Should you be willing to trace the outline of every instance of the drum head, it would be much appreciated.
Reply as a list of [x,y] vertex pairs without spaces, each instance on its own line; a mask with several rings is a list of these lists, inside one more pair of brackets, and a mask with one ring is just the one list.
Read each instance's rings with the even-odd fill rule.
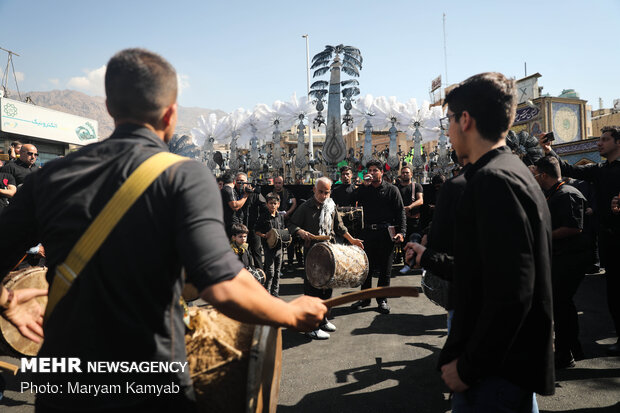
[[[1,343],[4,350],[11,355],[18,356],[35,356],[43,343],[36,343],[22,336],[18,329],[9,322],[4,317],[0,317],[0,330],[2,337]],[[48,284],[46,279],[47,267],[31,267],[21,270],[12,272],[7,275],[3,281],[3,285],[8,288],[15,290],[27,288],[37,288],[48,289]],[[44,310],[47,304],[47,296],[35,298]]]
[[270,249],[276,248],[279,240],[279,235],[277,231],[273,228],[267,233],[267,243]]
[[334,275],[335,271],[335,260],[332,252],[327,243],[317,243],[308,251],[305,261],[306,276],[309,282],[316,288],[324,288]]

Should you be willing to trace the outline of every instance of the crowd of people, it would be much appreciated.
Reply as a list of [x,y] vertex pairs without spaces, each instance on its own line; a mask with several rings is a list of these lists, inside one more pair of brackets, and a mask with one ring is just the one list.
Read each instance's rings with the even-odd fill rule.
[[[185,159],[165,157],[178,115],[176,71],[165,59],[145,49],[126,49],[114,55],[108,63],[105,77],[106,105],[115,122],[115,131],[108,139],[51,162],[34,174],[37,150],[32,144],[14,148],[20,155],[0,169],[0,196],[7,201],[0,213],[0,226],[15,236],[0,239],[0,273],[5,275],[33,245],[47,260],[50,298],[43,332],[43,310],[32,300],[46,291],[1,289],[2,315],[16,325],[24,335],[38,342],[46,333],[39,357],[79,357],[83,362],[105,360],[154,360],[185,361],[183,310],[180,300],[184,277],[198,289],[201,297],[227,316],[243,322],[287,327],[306,333],[311,339],[328,339],[336,330],[322,301],[332,296],[332,289],[315,287],[304,276],[304,295],[289,302],[279,299],[284,259],[301,262],[316,242],[337,240],[366,251],[370,272],[361,288],[389,286],[396,252],[401,248],[408,267],[421,266],[447,282],[448,335],[437,366],[446,385],[454,392],[452,412],[489,411],[537,412],[536,394],[553,394],[556,369],[569,367],[585,354],[579,340],[577,312],[573,298],[588,268],[597,265],[605,268],[609,308],[617,333],[620,329],[620,262],[615,255],[620,249],[620,128],[604,128],[598,144],[605,162],[576,167],[560,160],[542,134],[539,143],[546,155],[528,168],[506,145],[505,137],[514,119],[516,107],[515,82],[498,73],[481,73],[462,82],[445,96],[447,115],[442,120],[461,168],[455,177],[434,176],[428,193],[412,179],[412,167],[404,164],[394,180],[379,160],[368,161],[362,182],[353,182],[353,170],[343,166],[337,184],[325,177],[315,180],[309,200],[285,188],[279,175],[267,192],[251,186],[246,173],[226,174],[217,182],[203,164]],[[188,371],[156,374],[130,373],[129,379],[142,384],[178,383],[182,391],[166,395],[122,395],[38,394],[36,412],[55,412],[69,409],[112,411],[193,411],[196,404]],[[87,259],[76,255],[76,247],[123,187],[139,172],[141,166],[155,158],[165,160],[149,186],[136,197]],[[361,231],[345,226],[338,209],[363,208]],[[86,385],[114,382],[114,374],[82,374],[70,378]],[[37,374],[34,380],[41,383],[65,383],[67,374]],[[377,297],[377,311],[385,315],[392,312],[386,297]],[[370,306],[371,300],[353,302],[353,310]],[[611,355],[620,355],[618,342],[607,349]],[[266,242],[276,232],[280,242]]]

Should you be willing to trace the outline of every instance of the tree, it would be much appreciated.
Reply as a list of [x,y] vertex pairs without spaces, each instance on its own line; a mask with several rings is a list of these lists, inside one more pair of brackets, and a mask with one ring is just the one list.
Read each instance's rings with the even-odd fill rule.
[[[316,120],[320,123],[322,119],[320,113],[324,108],[323,104],[325,95],[328,94],[328,107],[326,125],[326,138],[323,150],[323,157],[333,166],[346,157],[346,148],[342,134],[341,107],[341,92],[346,102],[345,107],[348,113],[350,109],[352,97],[359,94],[358,81],[353,79],[341,82],[341,71],[350,76],[359,77],[359,72],[362,68],[362,57],[360,51],[356,47],[340,45],[334,46],[326,45],[325,50],[313,56],[311,69],[315,69],[313,77],[323,76],[327,71],[331,71],[329,84],[323,80],[314,82],[311,86],[310,96],[315,98],[317,103],[316,109],[320,112]],[[329,85],[329,90],[325,89]]]

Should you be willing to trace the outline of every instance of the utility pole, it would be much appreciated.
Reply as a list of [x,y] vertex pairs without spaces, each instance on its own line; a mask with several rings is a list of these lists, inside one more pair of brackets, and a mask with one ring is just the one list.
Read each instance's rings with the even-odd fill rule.
[[[306,44],[306,54],[307,88],[307,102],[310,103],[310,76],[309,53],[309,36],[310,35],[306,34],[301,37],[305,38]],[[309,159],[312,160],[314,155],[313,150],[312,124],[308,118],[308,123],[309,143],[308,147]]]

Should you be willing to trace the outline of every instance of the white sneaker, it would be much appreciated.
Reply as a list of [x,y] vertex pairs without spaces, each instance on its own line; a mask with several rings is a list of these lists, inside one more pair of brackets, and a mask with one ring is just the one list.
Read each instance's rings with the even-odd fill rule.
[[407,274],[411,269],[408,265],[404,265],[402,269],[399,272],[402,274]]
[[326,332],[320,329],[311,332],[305,333],[306,337],[310,338],[314,340],[322,340],[329,339],[330,335]]
[[326,322],[320,325],[320,329],[326,332],[335,332],[336,330],[336,326],[332,323],[326,320]]

